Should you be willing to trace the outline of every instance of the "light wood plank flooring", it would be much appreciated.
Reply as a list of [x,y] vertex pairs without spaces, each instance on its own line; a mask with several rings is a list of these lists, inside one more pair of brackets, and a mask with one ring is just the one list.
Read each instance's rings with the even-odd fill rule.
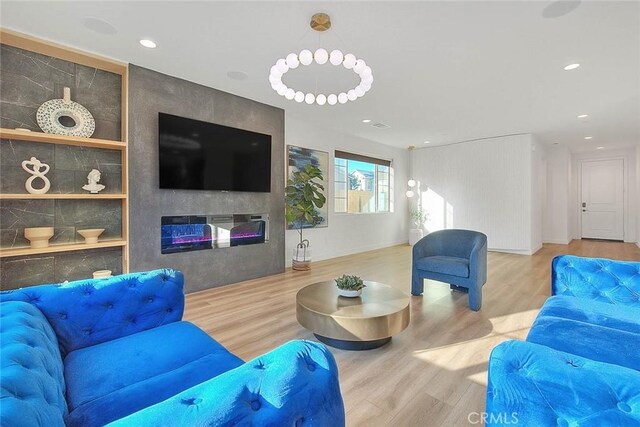
[[[411,297],[411,325],[383,348],[361,352],[352,352],[330,348],[339,365],[341,387],[346,409],[348,426],[469,426],[468,413],[483,411],[486,389],[487,362],[492,348],[506,339],[524,339],[539,309],[549,294],[551,258],[562,253],[640,261],[640,248],[633,244],[592,241],[574,241],[568,245],[546,245],[533,256],[489,253],[489,278],[483,292],[483,307],[479,313],[468,309],[466,294],[450,291],[448,285],[437,282],[426,282],[424,297]],[[314,263],[311,271],[303,272],[288,270],[281,274],[191,294],[187,296],[185,319],[197,324],[239,357],[248,360],[292,339],[316,339],[313,335],[297,323],[295,313],[295,294],[302,287],[317,281],[331,279],[345,273],[359,275],[364,279],[390,284],[410,294],[411,249],[408,245],[388,248]]]

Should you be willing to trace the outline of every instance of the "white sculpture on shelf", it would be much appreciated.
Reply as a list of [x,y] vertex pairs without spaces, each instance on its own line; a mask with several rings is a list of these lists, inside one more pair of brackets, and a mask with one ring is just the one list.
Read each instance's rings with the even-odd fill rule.
[[88,176],[87,175],[88,184],[83,186],[83,189],[92,193],[95,194],[104,189],[106,187],[103,185],[98,183],[101,177],[101,172],[96,169],[92,169]]
[[[25,189],[31,194],[44,194],[48,192],[50,188],[50,181],[45,175],[49,172],[50,166],[40,161],[35,157],[31,157],[31,159],[22,162],[22,168],[29,173],[33,175],[25,181]],[[33,188],[33,181],[38,178],[42,179],[44,185],[42,188],[38,189]]]

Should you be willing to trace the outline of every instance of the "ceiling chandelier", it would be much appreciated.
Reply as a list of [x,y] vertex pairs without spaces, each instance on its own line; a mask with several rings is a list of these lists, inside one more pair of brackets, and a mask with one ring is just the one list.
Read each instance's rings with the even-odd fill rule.
[[[354,101],[363,96],[370,90],[373,82],[372,70],[362,59],[358,59],[351,53],[344,54],[339,50],[335,49],[330,52],[323,48],[317,48],[314,53],[307,49],[303,49],[299,54],[291,53],[284,58],[278,59],[270,70],[269,81],[272,87],[279,95],[283,96],[288,100],[293,100],[299,103],[305,102],[309,104],[328,105],[344,104],[350,101]],[[359,76],[360,80],[359,84],[353,88],[339,93],[331,93],[327,95],[322,93],[304,92],[287,86],[281,79],[289,70],[297,69],[300,65],[307,66],[314,62],[320,65],[329,64],[335,66],[342,66],[348,70],[351,70]],[[311,28],[319,32],[324,32],[331,27],[330,17],[324,13],[318,13],[312,16],[310,24]]]

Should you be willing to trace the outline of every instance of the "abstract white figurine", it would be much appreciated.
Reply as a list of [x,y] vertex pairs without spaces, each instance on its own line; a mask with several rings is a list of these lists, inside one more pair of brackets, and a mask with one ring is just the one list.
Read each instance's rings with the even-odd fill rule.
[[105,186],[97,183],[100,181],[101,175],[100,171],[96,169],[92,169],[87,177],[88,184],[83,186],[83,189],[92,193],[95,194],[104,189]]
[[[31,194],[44,194],[48,192],[50,188],[50,181],[45,175],[49,172],[50,168],[48,164],[43,163],[33,156],[31,159],[22,162],[22,168],[29,173],[33,175],[25,181],[25,189]],[[44,186],[39,189],[34,189],[32,185],[36,178],[42,179]]]

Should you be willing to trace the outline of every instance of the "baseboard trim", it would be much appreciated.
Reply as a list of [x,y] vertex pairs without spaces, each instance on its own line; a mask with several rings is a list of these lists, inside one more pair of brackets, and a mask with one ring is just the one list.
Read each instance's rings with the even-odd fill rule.
[[[312,251],[312,261],[321,261],[364,252],[395,246],[405,244],[409,245],[408,239],[403,239],[401,240],[381,243],[348,248],[346,248],[340,251],[333,252],[329,255],[324,254],[315,252],[313,246],[311,246]],[[290,267],[291,263],[291,259],[287,259],[287,263]]]

